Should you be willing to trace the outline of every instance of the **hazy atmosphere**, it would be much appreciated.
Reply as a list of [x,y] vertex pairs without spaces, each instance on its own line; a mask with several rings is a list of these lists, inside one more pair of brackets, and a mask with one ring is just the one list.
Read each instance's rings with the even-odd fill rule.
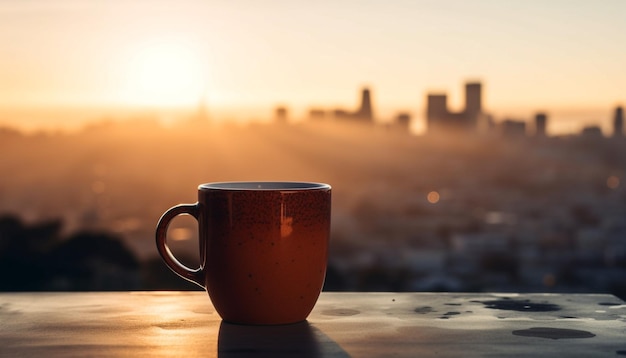
[[0,109],[0,123],[27,128],[76,128],[86,121],[109,117],[124,118],[138,112],[153,114],[166,121],[175,120],[179,111],[192,111],[202,103],[217,120],[267,119],[273,105],[291,106],[294,118],[305,118],[310,107],[351,105],[355,100],[355,87],[368,86],[375,91],[378,121],[390,121],[398,110],[411,112],[417,122],[422,122],[426,92],[450,92],[452,108],[462,107],[462,80],[482,80],[488,90],[485,106],[499,116],[529,116],[535,111],[549,111],[557,120],[550,125],[555,133],[579,131],[582,122],[601,121],[610,114],[610,108],[623,102],[626,89],[626,74],[623,70],[626,36],[621,15],[626,12],[626,4],[620,0],[592,1],[409,1],[323,1],[315,2],[270,0],[260,3],[247,1],[76,1],[4,0],[0,2]]
[[[0,0],[0,287],[1,291],[194,289],[164,267],[154,247],[154,229],[162,212],[180,202],[195,202],[197,184],[216,181],[287,180],[326,182],[333,186],[331,252],[325,290],[348,291],[601,292],[626,297],[626,147],[623,112],[626,95],[625,1],[321,1],[313,3],[298,1],[20,1]],[[171,226],[169,243],[189,266],[198,266],[196,221],[182,216]]]

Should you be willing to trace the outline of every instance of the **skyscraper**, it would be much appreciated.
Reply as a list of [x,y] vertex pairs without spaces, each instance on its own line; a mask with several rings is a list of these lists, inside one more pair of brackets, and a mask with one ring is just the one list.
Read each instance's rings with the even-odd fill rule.
[[614,118],[613,123],[613,136],[616,137],[622,137],[624,136],[623,127],[624,122],[623,115],[623,108],[619,105],[615,110]]
[[361,92],[361,99],[360,104],[357,110],[353,112],[338,108],[332,111],[334,118],[344,120],[349,120],[362,123],[373,123],[374,119],[370,90],[366,87],[364,87]]
[[484,114],[482,108],[482,85],[478,82],[468,82],[465,86],[465,109],[460,112],[452,112],[447,109],[447,98],[446,94],[428,94],[427,99],[427,123],[429,132],[473,132],[478,131],[479,119],[484,118]]
[[546,135],[547,119],[547,115],[544,113],[537,113],[535,116],[535,136],[538,137],[545,137]]
[[367,88],[363,88],[361,98],[361,103],[360,107],[356,113],[354,114],[356,118],[369,121],[373,121],[373,114],[370,95],[370,90]]
[[445,121],[448,116],[447,99],[447,95],[443,94],[428,94],[427,99],[427,115],[428,123],[429,127],[434,125],[438,122]]
[[465,86],[466,93],[465,102],[465,110],[464,112],[467,119],[467,125],[471,128],[476,128],[477,123],[479,117],[482,112],[482,106],[481,83],[477,82],[468,82]]

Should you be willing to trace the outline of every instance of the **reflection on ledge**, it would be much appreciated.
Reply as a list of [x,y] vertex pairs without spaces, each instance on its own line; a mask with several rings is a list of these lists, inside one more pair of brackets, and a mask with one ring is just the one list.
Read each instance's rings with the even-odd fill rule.
[[232,357],[242,357],[254,355],[256,357],[350,357],[347,353],[334,341],[318,329],[312,326],[307,321],[294,324],[271,326],[254,326],[240,325],[222,322],[219,329],[218,346],[218,354],[219,358]]

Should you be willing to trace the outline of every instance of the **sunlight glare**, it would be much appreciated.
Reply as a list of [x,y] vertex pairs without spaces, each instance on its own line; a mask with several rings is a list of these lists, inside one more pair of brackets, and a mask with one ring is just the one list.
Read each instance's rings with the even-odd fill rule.
[[207,73],[206,69],[208,65],[201,60],[201,56],[188,44],[182,42],[166,40],[147,43],[134,49],[128,63],[128,72],[126,79],[124,99],[134,105],[163,106],[195,105],[205,90]]

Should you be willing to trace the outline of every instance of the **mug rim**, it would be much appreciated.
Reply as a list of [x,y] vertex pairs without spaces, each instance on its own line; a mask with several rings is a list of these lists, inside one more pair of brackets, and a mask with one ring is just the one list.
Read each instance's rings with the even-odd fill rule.
[[212,190],[235,191],[297,191],[320,190],[330,190],[331,188],[330,184],[315,182],[291,181],[225,181],[221,182],[202,183],[198,186],[198,190]]

